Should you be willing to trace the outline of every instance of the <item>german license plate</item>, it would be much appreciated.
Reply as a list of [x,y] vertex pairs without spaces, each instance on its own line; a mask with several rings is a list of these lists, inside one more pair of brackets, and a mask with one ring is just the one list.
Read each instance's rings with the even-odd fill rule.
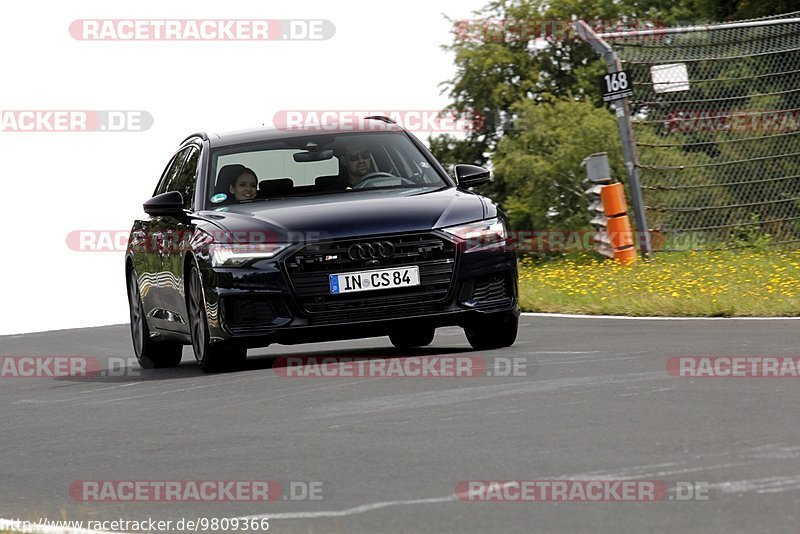
[[400,268],[384,269],[356,272],[329,275],[330,293],[335,294],[413,286],[420,285],[419,270],[418,266],[407,266]]

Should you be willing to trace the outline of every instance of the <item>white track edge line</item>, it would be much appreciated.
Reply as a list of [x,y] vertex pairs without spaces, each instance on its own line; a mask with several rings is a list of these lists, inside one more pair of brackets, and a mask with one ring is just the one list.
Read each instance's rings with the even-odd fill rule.
[[524,312],[520,315],[530,317],[555,318],[586,319],[604,319],[627,320],[652,320],[675,321],[699,321],[703,320],[718,321],[745,320],[760,321],[767,321],[800,320],[800,316],[796,317],[672,317],[634,316],[600,315],[568,314],[556,313]]

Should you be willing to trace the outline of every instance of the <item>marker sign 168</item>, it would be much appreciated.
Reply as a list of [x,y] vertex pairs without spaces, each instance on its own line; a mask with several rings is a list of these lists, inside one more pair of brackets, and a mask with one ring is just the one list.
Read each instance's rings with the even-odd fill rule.
[[602,76],[600,85],[603,98],[605,102],[633,96],[633,91],[629,73],[625,71],[618,71],[620,72],[610,73]]

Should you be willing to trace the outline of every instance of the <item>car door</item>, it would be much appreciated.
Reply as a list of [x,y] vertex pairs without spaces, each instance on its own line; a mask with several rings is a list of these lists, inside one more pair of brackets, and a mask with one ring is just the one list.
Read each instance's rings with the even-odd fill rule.
[[[162,276],[166,282],[161,289],[161,303],[164,309],[164,328],[188,333],[188,317],[186,316],[185,287],[186,282],[183,270],[184,257],[195,228],[189,217],[183,218],[164,216],[161,221],[165,228],[164,243],[161,255],[161,264]],[[181,169],[167,186],[166,191],[179,191],[183,197],[185,210],[192,211],[197,181],[197,173],[202,149],[196,145],[191,145],[185,149],[185,156]]]
[[[146,215],[142,218],[135,221],[131,234],[131,248],[134,252],[133,256],[134,270],[137,276],[144,312],[153,326],[159,326],[157,318],[161,317],[163,308],[161,295],[162,275],[162,258],[163,238],[165,227],[163,217]],[[179,151],[170,160],[161,176],[152,196],[162,193],[167,188],[167,184],[174,180],[181,169],[186,155],[186,151]]]

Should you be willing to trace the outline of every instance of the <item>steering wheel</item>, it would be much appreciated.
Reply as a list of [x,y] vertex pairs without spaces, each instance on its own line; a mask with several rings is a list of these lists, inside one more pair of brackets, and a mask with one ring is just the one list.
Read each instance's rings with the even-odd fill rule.
[[387,172],[380,172],[375,172],[369,173],[360,179],[354,184],[352,186],[353,189],[359,189],[364,188],[367,182],[375,178],[381,177],[392,178],[400,179],[404,185],[416,185],[416,183],[409,179],[401,176],[396,176],[392,174]]

